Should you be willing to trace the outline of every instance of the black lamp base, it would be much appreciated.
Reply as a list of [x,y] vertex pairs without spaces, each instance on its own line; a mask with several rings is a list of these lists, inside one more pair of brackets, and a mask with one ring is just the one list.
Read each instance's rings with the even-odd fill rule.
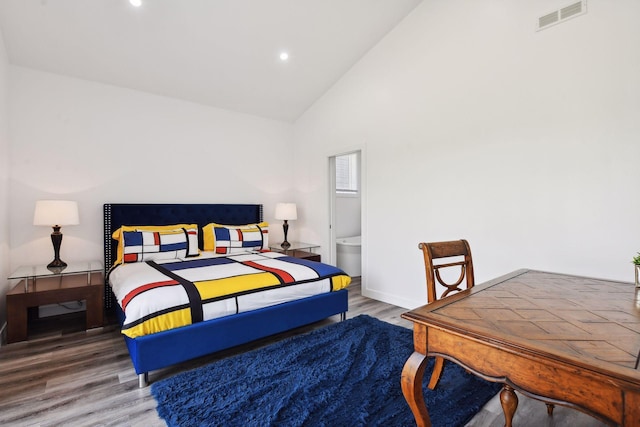
[[54,259],[52,262],[47,265],[47,268],[51,269],[53,268],[57,269],[58,268],[62,268],[67,267],[67,263],[59,259]]
[[281,245],[282,248],[286,250],[292,245],[287,241],[288,227],[289,229],[288,221],[286,220],[284,220],[283,227],[284,236],[284,240]]
[[53,226],[53,231],[51,235],[51,238],[54,250],[54,260],[46,266],[49,269],[62,269],[67,267],[67,263],[66,263],[60,259],[60,248],[63,236],[63,235],[60,231],[60,226],[57,225]]

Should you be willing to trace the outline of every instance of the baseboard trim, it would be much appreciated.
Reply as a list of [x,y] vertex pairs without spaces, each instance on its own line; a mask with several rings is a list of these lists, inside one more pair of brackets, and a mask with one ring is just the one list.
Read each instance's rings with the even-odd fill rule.
[[389,304],[393,305],[410,310],[416,307],[415,303],[385,292],[382,292],[370,289],[365,286],[361,288],[361,294],[366,297]]

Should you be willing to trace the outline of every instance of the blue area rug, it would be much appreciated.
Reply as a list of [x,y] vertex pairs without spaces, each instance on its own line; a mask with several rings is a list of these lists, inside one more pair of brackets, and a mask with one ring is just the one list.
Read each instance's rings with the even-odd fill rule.
[[[230,357],[152,384],[151,391],[158,403],[157,411],[169,426],[406,426],[416,425],[413,416],[402,394],[400,381],[403,365],[413,350],[412,331],[364,315],[278,342],[262,348]],[[433,365],[432,357],[425,373],[424,393],[433,426],[463,426],[500,388],[500,384],[485,381],[448,362],[436,391],[425,388]]]

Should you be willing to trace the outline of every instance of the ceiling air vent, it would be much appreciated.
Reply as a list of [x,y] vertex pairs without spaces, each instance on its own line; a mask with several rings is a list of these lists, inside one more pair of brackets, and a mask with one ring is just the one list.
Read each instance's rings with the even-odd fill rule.
[[580,0],[582,1],[575,2],[552,12],[546,14],[538,18],[537,23],[537,30],[541,30],[565,21],[571,18],[585,14],[587,9],[587,0]]

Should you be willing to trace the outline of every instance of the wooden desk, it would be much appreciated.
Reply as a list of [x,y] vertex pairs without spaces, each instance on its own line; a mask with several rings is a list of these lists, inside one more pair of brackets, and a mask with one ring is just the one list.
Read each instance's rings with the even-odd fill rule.
[[640,294],[633,284],[527,270],[521,270],[406,313],[402,317],[414,322],[414,352],[407,361],[402,372],[402,390],[419,426],[431,426],[423,397],[422,382],[427,356],[440,355],[459,364],[480,377],[505,384],[500,396],[507,427],[511,425],[518,401],[514,389],[534,398],[578,409],[612,425],[640,426],[640,371],[633,368],[640,349]]

